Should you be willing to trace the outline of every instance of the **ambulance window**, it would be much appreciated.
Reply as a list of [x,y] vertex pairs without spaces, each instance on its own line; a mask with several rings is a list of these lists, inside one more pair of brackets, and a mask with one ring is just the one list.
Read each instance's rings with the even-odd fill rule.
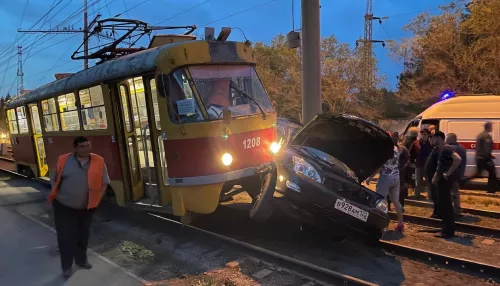
[[415,119],[409,123],[405,130],[403,134],[403,138],[408,135],[409,135],[409,131],[411,127],[418,127],[420,122],[420,119]]
[[431,129],[432,125],[435,131],[436,131],[440,130],[439,125],[439,120],[433,119],[428,119],[426,120],[422,120],[421,127],[421,129],[428,128],[426,129]]

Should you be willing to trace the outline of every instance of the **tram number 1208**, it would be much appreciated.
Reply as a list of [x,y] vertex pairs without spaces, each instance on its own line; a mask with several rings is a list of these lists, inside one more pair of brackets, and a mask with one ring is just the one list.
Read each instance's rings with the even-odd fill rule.
[[260,137],[253,137],[255,138],[251,138],[243,140],[244,149],[248,149],[260,146],[261,141]]

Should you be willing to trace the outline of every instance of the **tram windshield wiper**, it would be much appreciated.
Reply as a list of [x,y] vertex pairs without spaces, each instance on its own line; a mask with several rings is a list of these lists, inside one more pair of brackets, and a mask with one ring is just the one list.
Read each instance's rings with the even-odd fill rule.
[[240,93],[242,96],[250,100],[255,103],[255,104],[259,109],[261,113],[264,120],[266,120],[266,115],[260,104],[259,105],[258,101],[248,94],[240,89],[235,85],[233,81],[230,81],[230,82],[229,86]]

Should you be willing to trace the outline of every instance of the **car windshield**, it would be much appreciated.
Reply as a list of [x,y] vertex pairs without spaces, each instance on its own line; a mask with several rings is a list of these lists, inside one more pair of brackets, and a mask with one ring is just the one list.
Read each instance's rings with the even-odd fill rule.
[[313,154],[317,157],[323,160],[329,164],[331,166],[343,172],[353,179],[357,181],[359,181],[356,175],[355,174],[349,167],[339,160],[332,156],[319,150],[310,147],[304,146],[302,148]]
[[286,146],[289,142],[297,133],[300,130],[301,126],[297,124],[291,122],[286,119],[281,118],[277,118],[277,129],[278,141],[283,141],[282,144]]
[[207,65],[205,66],[192,66],[188,68],[189,72],[203,104],[211,120],[222,118],[224,108],[228,108],[231,111],[232,117],[244,116],[262,113],[273,112],[273,108],[269,99],[253,66],[245,65],[234,65],[228,66]]

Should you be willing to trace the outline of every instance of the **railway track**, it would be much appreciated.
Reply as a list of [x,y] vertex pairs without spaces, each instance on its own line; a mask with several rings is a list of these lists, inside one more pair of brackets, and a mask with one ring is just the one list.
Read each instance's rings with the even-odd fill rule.
[[[485,210],[476,209],[468,208],[464,208],[462,207],[461,209],[463,213],[467,213],[470,214],[475,215],[492,218],[500,219],[500,212],[497,212]],[[409,199],[405,199],[405,204],[413,206],[429,208],[433,208],[433,203],[424,201]]]
[[[285,267],[301,273],[307,273],[306,275],[318,281],[324,281],[327,283],[347,285],[377,285],[370,282],[348,275],[296,258],[292,257],[280,252],[271,250],[254,243],[250,243],[243,240],[203,228],[187,225],[186,227],[205,235],[211,236],[239,247],[243,248],[252,255],[267,258],[275,261],[277,260]],[[377,247],[398,256],[433,264],[460,272],[466,272],[475,276],[493,279],[493,281],[500,281],[500,267],[479,262],[446,255],[412,247],[406,246],[391,242],[382,240],[378,242]],[[182,224],[180,222],[168,217],[163,214],[149,212],[150,216],[168,223]],[[20,177],[27,178],[24,176],[8,170],[4,170],[0,168],[0,170]],[[435,226],[441,222],[438,220],[431,221]],[[420,218],[422,222],[432,220],[425,218]],[[37,180],[43,183],[48,182]],[[470,229],[476,229],[475,226]]]
[[[456,222],[456,231],[477,236],[491,237],[492,238],[500,239],[500,229],[481,226],[465,223],[460,222]],[[432,218],[425,217],[414,215],[404,214],[404,221],[407,222],[427,227],[434,228],[441,228],[442,224],[441,220]],[[390,220],[396,220],[396,214],[393,212],[389,212]]]

